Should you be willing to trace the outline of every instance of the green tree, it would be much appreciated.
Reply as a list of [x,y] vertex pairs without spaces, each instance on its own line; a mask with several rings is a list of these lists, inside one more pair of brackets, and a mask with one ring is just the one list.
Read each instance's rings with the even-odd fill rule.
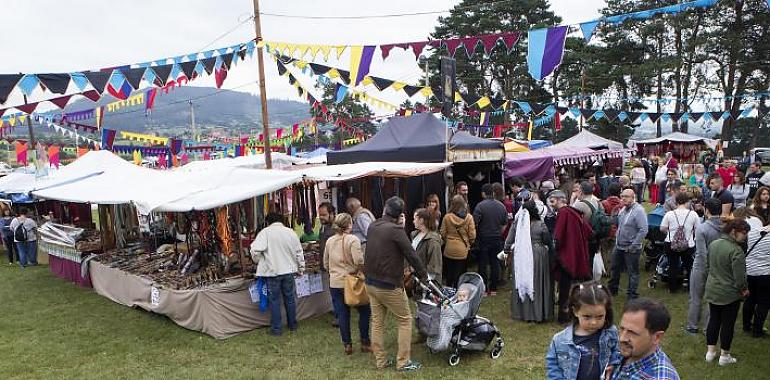
[[[349,94],[339,103],[336,103],[336,84],[331,84],[323,85],[319,84],[317,87],[322,89],[323,97],[318,101],[326,106],[327,111],[325,114],[320,107],[311,108],[310,112],[313,117],[322,122],[332,123],[339,121],[351,128],[364,134],[367,138],[375,134],[377,130],[371,119],[374,114],[368,106],[353,95]],[[329,140],[329,144],[341,143],[345,139],[354,137],[354,133],[338,126],[335,131],[333,141]]]

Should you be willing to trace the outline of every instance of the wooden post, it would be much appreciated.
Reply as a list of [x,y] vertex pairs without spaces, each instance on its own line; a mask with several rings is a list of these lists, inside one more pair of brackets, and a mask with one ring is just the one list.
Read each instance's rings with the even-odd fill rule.
[[[263,48],[261,47],[257,47],[257,53],[259,80],[259,84],[261,103],[261,110],[263,127],[265,164],[267,169],[272,169],[270,138],[268,119],[268,112],[266,92],[264,67]],[[259,6],[259,0],[253,0],[256,41],[258,45],[262,40]]]

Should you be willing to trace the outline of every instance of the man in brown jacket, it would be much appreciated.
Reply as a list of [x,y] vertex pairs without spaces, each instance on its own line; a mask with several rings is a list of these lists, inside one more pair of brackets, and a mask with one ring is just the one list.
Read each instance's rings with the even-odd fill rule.
[[[364,260],[364,270],[372,314],[371,330],[371,341],[377,368],[381,369],[396,364],[399,371],[409,371],[419,369],[420,364],[410,359],[412,327],[412,316],[404,286],[404,264],[405,260],[414,268],[416,276],[424,281],[427,277],[425,266],[416,255],[403,227],[404,201],[397,197],[392,197],[385,202],[383,217],[372,223],[367,232],[368,246]],[[387,358],[384,343],[385,316],[389,312],[395,316],[398,326],[398,352],[395,364]]]

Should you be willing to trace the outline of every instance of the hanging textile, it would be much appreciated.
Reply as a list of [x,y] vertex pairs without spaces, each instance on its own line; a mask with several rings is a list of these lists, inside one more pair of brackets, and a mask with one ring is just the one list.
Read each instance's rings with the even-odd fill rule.
[[227,205],[216,210],[216,229],[217,237],[221,243],[222,253],[227,256],[232,256],[233,252],[232,245],[232,239],[228,221],[228,212]]
[[26,166],[28,163],[27,156],[27,152],[28,146],[26,142],[17,142],[16,145],[15,149],[16,153],[16,158],[17,162],[23,166]]
[[53,166],[58,169],[60,165],[60,159],[59,155],[60,149],[58,145],[51,145],[48,149],[49,166]]
[[527,58],[530,75],[537,80],[542,80],[553,72],[561,63],[563,55],[566,37],[569,27],[567,26],[558,26],[553,28],[541,29],[534,29],[529,31],[528,50]]

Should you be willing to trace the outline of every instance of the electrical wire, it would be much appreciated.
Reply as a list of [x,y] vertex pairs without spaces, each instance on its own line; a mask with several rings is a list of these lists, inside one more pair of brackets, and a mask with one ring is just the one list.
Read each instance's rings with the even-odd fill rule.
[[465,10],[478,9],[486,7],[490,7],[499,4],[512,2],[515,0],[501,0],[499,1],[489,2],[482,4],[467,6],[457,6],[450,10],[430,11],[403,13],[399,13],[376,15],[344,16],[325,16],[299,15],[283,13],[265,12],[260,12],[260,15],[275,17],[300,19],[323,20],[339,20],[362,19],[393,18],[439,14],[448,13],[454,10]]

